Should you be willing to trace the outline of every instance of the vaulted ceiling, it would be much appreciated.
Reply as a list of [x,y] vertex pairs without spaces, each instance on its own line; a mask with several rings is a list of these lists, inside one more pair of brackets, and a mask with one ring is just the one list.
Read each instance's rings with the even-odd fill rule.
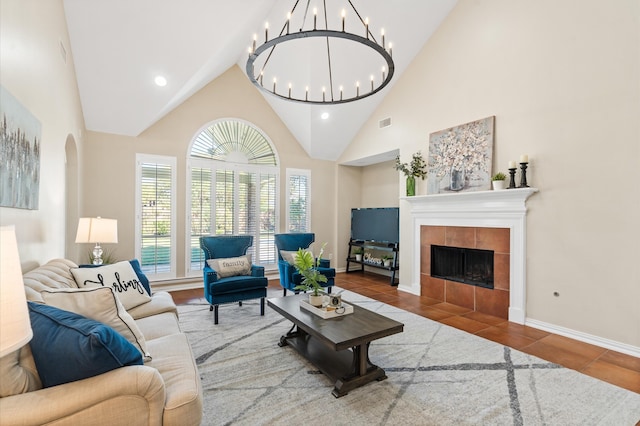
[[[245,71],[247,52],[255,33],[263,37],[265,22],[270,22],[273,33],[285,22],[287,12],[293,8],[295,0],[63,0],[85,123],[88,130],[132,136],[138,135],[235,64]],[[351,0],[361,16],[369,18],[372,33],[384,28],[387,41],[393,43],[395,75],[390,84],[379,93],[357,101],[338,105],[312,105],[282,100],[267,93],[259,91],[312,158],[336,160],[458,0]],[[328,15],[335,12],[337,25],[341,9],[352,10],[348,0],[310,0],[310,7],[321,9],[326,1]],[[302,51],[293,54],[295,61],[312,64],[308,52]],[[157,75],[165,76],[167,85],[161,88],[153,82]],[[347,30],[357,25],[349,17]],[[299,8],[306,7],[307,0],[299,0]],[[324,120],[319,117],[324,112],[329,112],[329,118]]]

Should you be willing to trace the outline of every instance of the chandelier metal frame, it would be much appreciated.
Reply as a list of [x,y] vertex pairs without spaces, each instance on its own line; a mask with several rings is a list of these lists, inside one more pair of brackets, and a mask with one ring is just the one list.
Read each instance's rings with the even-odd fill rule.
[[[265,29],[265,42],[256,48],[256,42],[255,37],[253,48],[249,48],[249,55],[246,65],[246,73],[252,83],[261,90],[284,100],[310,104],[323,105],[342,104],[362,99],[377,93],[389,84],[394,74],[395,67],[390,46],[387,52],[384,35],[382,35],[382,44],[378,43],[369,29],[368,23],[364,21],[350,0],[348,2],[362,24],[367,36],[365,37],[345,31],[344,15],[342,25],[342,31],[328,29],[326,21],[327,14],[326,9],[326,0],[323,2],[325,21],[325,29],[317,29],[316,21],[314,16],[314,30],[303,30],[311,0],[307,0],[304,18],[300,30],[296,32],[289,32],[289,21],[296,9],[300,0],[296,0],[287,20],[283,26],[279,36],[268,40],[268,29]],[[304,99],[293,96],[290,86],[286,94],[277,93],[275,81],[271,90],[263,84],[264,71],[276,47],[281,44],[292,40],[318,37],[326,38],[329,79],[329,95],[327,99],[323,91],[323,100],[310,99],[306,90]],[[380,55],[386,63],[387,72],[383,72],[380,84],[376,85],[372,78],[370,91],[360,87],[356,87],[356,96],[344,97],[341,89],[339,98],[334,98],[333,78],[332,74],[330,44],[330,39],[343,39],[362,44],[370,48]],[[260,55],[268,50],[269,52],[260,72],[256,75],[254,64]]]

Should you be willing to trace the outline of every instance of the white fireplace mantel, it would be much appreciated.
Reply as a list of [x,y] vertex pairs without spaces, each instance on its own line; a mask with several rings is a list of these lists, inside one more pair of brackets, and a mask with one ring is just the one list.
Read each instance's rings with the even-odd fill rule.
[[509,321],[524,324],[526,315],[526,202],[529,197],[539,190],[535,188],[518,188],[506,190],[451,193],[400,198],[410,204],[411,228],[411,241],[409,241],[413,253],[411,282],[415,283],[413,288],[420,288],[420,242],[420,226],[452,226],[506,228],[510,229],[510,288]]

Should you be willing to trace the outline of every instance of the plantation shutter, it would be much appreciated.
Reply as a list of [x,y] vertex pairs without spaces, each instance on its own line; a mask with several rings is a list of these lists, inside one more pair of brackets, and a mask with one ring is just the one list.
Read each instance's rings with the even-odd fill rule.
[[310,232],[310,170],[305,170],[287,169],[287,228],[288,232]]
[[175,178],[174,174],[175,166],[175,158],[166,158],[138,155],[138,162],[137,199],[138,212],[136,224],[136,256],[140,261],[144,273],[154,278],[175,277]]

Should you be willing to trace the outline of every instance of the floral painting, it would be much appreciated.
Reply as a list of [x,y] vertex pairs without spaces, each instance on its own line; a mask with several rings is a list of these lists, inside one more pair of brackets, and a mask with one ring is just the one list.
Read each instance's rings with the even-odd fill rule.
[[0,169],[0,207],[8,207],[38,210],[39,194],[40,152],[41,124],[26,108],[3,87],[0,87],[0,158],[2,162]]
[[494,132],[494,116],[486,118],[447,129],[430,134],[429,145],[427,194],[434,194],[450,192],[490,190]]

